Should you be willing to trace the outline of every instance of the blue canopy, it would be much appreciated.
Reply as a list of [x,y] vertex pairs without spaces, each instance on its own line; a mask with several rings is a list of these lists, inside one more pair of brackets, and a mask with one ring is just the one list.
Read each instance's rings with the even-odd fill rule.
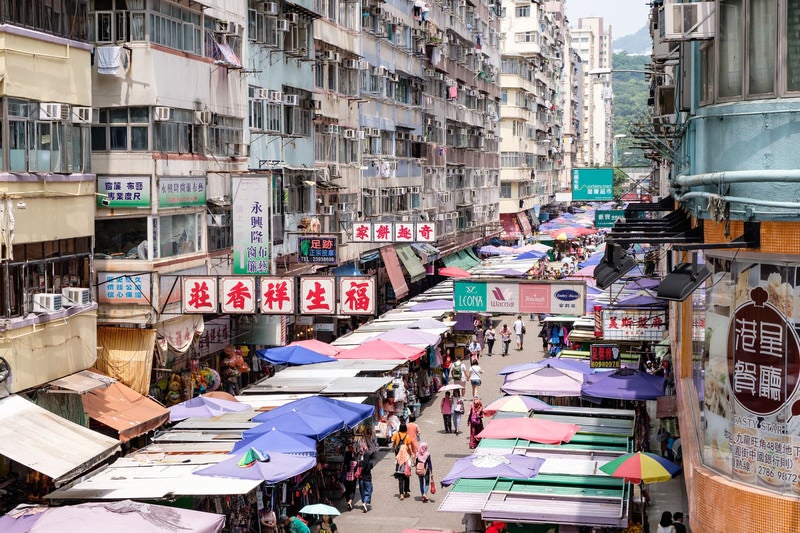
[[665,381],[662,376],[655,376],[627,368],[623,368],[607,374],[589,384],[585,383],[582,387],[582,395],[591,398],[619,399],[628,400],[652,400],[664,395],[664,385]]
[[335,422],[341,427],[352,429],[374,414],[374,406],[356,403],[320,396],[310,396],[284,405],[270,411],[258,414],[252,420],[256,422],[264,422],[268,424],[275,419],[291,413],[296,413],[300,415],[310,415],[323,417]]
[[362,274],[358,267],[353,261],[344,265],[337,267],[333,269],[333,274],[338,277],[339,276],[361,276]]
[[518,255],[514,260],[519,260],[540,259],[548,255],[546,254],[548,253],[535,250],[529,250]]
[[257,350],[256,355],[260,358],[277,365],[303,365],[336,361],[336,359],[318,353],[302,346],[294,345],[280,347],[263,350]]
[[276,429],[270,429],[269,431],[254,437],[241,440],[235,443],[232,452],[254,448],[284,453],[307,455],[315,455],[316,451],[317,443],[314,439],[307,436],[296,433],[288,432]]
[[339,420],[332,419],[330,416],[322,416],[305,413],[290,411],[275,417],[264,423],[243,432],[243,439],[248,439],[271,431],[276,429],[288,432],[297,433],[320,440],[344,428],[344,424]]
[[598,265],[602,260],[604,256],[605,252],[598,252],[590,255],[587,259],[583,261],[578,263],[578,267],[581,268],[588,266]]

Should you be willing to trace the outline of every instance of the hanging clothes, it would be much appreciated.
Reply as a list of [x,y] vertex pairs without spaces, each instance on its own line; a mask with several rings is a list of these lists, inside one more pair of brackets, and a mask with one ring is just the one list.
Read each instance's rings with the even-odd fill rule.
[[455,85],[453,85],[448,88],[448,99],[452,100],[456,100],[458,97],[458,87]]

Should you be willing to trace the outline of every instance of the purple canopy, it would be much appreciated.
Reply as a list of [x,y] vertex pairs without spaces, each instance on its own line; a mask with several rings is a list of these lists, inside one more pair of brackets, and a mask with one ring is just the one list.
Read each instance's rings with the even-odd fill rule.
[[582,388],[582,394],[587,397],[596,398],[634,400],[653,400],[664,395],[664,377],[655,376],[627,368],[623,368],[600,377],[591,384],[585,384]]
[[667,301],[645,294],[639,294],[619,301],[615,304],[618,306],[629,307],[636,307],[645,306],[649,307],[653,306],[662,307],[667,307]]
[[548,255],[544,252],[535,250],[529,250],[518,255],[514,260],[521,260],[540,259]]
[[449,310],[454,310],[454,304],[453,300],[445,300],[433,300],[425,302],[420,303],[410,307],[410,311],[418,312],[419,311]]
[[525,479],[534,478],[538,473],[541,466],[545,460],[538,457],[532,457],[521,455],[508,454],[504,455],[471,455],[457,460],[449,472],[441,481],[442,486],[447,486],[462,478],[473,479],[500,478]]
[[498,275],[513,277],[519,277],[524,276],[527,272],[508,268],[506,269],[499,270],[495,271],[487,272],[485,274]]
[[624,289],[629,290],[654,289],[658,287],[661,281],[660,279],[646,278],[642,278],[634,280],[628,282],[624,285]]
[[174,421],[181,420],[192,417],[205,418],[220,416],[228,412],[238,412],[247,410],[252,408],[249,404],[215,398],[207,396],[199,396],[180,403],[169,408],[170,414],[170,421]]
[[316,458],[312,456],[305,456],[285,454],[277,452],[258,451],[251,448],[247,450],[221,462],[196,471],[194,475],[243,479],[262,480],[271,484],[275,484],[305,472],[312,468],[316,465]]
[[44,512],[49,509],[45,507],[34,506],[24,508],[21,506],[0,517],[0,531],[4,533],[28,533],[31,529],[36,521],[43,516]]

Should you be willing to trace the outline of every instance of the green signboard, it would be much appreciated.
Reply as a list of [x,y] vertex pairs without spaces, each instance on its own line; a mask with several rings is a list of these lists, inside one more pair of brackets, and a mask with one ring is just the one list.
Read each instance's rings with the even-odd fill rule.
[[572,201],[604,201],[613,200],[613,168],[574,168],[572,171]]
[[454,306],[457,311],[470,311],[481,312],[486,310],[487,306],[487,285],[483,282],[473,282],[457,280],[454,283]]
[[608,228],[613,227],[617,220],[624,217],[624,210],[597,210],[595,213],[595,220],[594,224],[596,228]]
[[176,207],[206,206],[206,181],[205,177],[191,177],[181,176],[179,177],[159,177],[159,195],[158,195],[159,207],[165,208]]
[[150,207],[151,195],[151,176],[105,176],[97,178],[97,206],[104,208],[135,208]]

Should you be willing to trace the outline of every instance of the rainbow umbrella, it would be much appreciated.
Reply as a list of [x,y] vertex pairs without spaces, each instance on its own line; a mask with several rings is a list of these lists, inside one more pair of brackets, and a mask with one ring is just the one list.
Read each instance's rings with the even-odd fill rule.
[[504,412],[527,413],[533,409],[548,410],[553,408],[549,404],[531,396],[519,395],[510,395],[496,399],[484,408],[484,413],[491,417],[498,412]]
[[600,470],[614,477],[621,478],[633,483],[649,483],[669,481],[675,475],[680,472],[681,468],[665,458],[654,454],[643,452],[637,452],[621,456],[601,466]]

